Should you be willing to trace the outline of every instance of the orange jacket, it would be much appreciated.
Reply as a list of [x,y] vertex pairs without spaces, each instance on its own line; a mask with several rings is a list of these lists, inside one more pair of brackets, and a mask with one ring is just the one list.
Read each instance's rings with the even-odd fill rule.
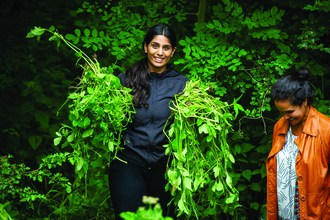
[[[324,115],[311,106],[302,132],[295,142],[298,146],[299,150],[296,160],[296,170],[299,190],[300,218],[302,220],[321,220],[330,219],[330,172],[329,168],[330,140],[330,118]],[[276,180],[277,176],[276,154],[282,149],[289,126],[289,122],[282,117],[274,126],[273,141],[272,148],[266,161],[267,175],[267,220],[277,220],[278,215],[277,192]]]

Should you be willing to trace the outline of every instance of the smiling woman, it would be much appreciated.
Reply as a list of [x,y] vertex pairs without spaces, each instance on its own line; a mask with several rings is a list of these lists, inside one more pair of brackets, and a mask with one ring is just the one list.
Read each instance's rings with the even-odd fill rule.
[[151,72],[161,73],[165,71],[166,69],[166,65],[169,61],[172,56],[173,58],[173,55],[176,49],[176,47],[172,48],[171,44],[168,38],[162,35],[157,35],[157,36],[153,38],[152,42],[150,42],[147,46],[147,43],[144,44],[144,50],[148,57],[148,64]]
[[159,198],[159,202],[163,210],[163,215],[175,216],[173,207],[169,208],[166,206],[170,202],[171,196],[169,191],[165,192],[165,186],[167,182],[165,179],[166,165],[169,157],[165,155],[165,149],[163,145],[168,144],[168,140],[162,130],[168,131],[173,121],[166,123],[171,114],[169,103],[175,100],[174,96],[182,92],[185,87],[188,78],[175,71],[173,64],[168,64],[176,49],[176,39],[175,34],[171,28],[161,25],[155,25],[149,29],[142,43],[142,48],[147,57],[136,63],[124,73],[122,73],[118,76],[122,85],[132,89],[133,101],[136,112],[133,116],[132,123],[127,125],[127,129],[123,131],[122,150],[116,156],[122,160],[115,160],[110,163],[109,180],[110,192],[113,205],[116,216],[116,220],[120,218],[120,213],[130,211],[135,212],[139,206],[143,206],[142,197],[145,195]]
[[274,128],[272,149],[266,161],[267,173],[267,220],[288,219],[330,219],[330,177],[329,173],[330,143],[330,118],[320,113],[311,105],[315,94],[311,81],[312,74],[309,69],[305,67],[301,67],[294,75],[285,77],[274,83],[272,90],[272,96],[274,99],[275,105],[283,117],[277,122]]

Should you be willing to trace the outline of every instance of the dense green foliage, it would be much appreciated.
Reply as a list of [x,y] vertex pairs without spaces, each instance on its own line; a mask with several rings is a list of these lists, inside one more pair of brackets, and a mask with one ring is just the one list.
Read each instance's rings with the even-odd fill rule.
[[[0,216],[4,219],[108,219],[112,214],[107,185],[107,167],[102,165],[107,159],[106,150],[102,152],[102,162],[92,155],[86,162],[72,146],[54,145],[54,138],[69,137],[64,128],[56,135],[63,124],[80,129],[85,128],[69,118],[70,108],[65,106],[57,117],[57,112],[73,89],[68,89],[80,82],[74,79],[81,76],[83,69],[75,67],[76,58],[67,46],[60,45],[57,53],[55,45],[42,36],[39,40],[25,38],[26,34],[35,26],[45,27],[56,26],[60,33],[65,33],[68,41],[80,48],[87,54],[97,53],[100,66],[111,67],[111,73],[118,74],[143,56],[141,48],[142,37],[151,25],[164,22],[175,30],[180,41],[173,60],[177,70],[190,78],[198,77],[205,86],[212,84],[213,94],[224,102],[232,103],[242,95],[239,102],[245,110],[238,112],[237,119],[230,122],[233,130],[228,133],[226,141],[233,155],[235,162],[229,171],[233,185],[238,191],[238,206],[225,214],[228,219],[258,219],[266,202],[266,176],[265,161],[271,146],[273,125],[279,117],[269,97],[270,86],[279,78],[288,74],[303,64],[312,69],[317,96],[314,105],[321,112],[330,115],[330,92],[326,89],[330,84],[328,63],[330,59],[329,20],[330,1],[287,0],[257,1],[226,0],[220,1],[154,0],[118,1],[103,0],[99,2],[61,1],[44,3],[39,1],[25,2],[9,1],[1,8],[3,29],[0,43],[2,50],[0,64],[0,115],[2,120],[0,127],[1,155],[14,155],[1,158],[0,207]],[[78,172],[85,169],[88,163],[93,178],[86,178]],[[208,215],[216,218],[224,215],[223,209],[216,209]],[[231,109],[231,114],[236,114],[235,109]]]
[[[235,118],[230,112],[230,105],[207,93],[213,90],[211,85],[207,86],[201,83],[192,79],[186,86],[183,92],[177,95],[173,104],[171,118],[173,117],[174,121],[168,133],[170,142],[166,147],[165,153],[172,156],[172,160],[166,175],[169,182],[165,188],[171,191],[175,205],[178,211],[178,216],[184,213],[188,216],[195,216],[201,219],[206,217],[216,215],[219,219],[221,213],[228,213],[235,215],[234,211],[240,206],[238,203],[239,195],[237,190],[232,183],[233,176],[232,166],[235,161],[233,155],[233,151],[227,143],[227,135],[232,126],[231,121]],[[232,105],[238,114],[238,109],[244,110],[236,101]]]

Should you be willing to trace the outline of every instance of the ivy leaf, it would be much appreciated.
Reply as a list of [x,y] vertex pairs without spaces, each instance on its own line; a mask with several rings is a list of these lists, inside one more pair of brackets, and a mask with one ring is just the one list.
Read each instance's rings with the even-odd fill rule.
[[261,190],[261,188],[259,184],[257,183],[252,183],[250,186],[251,190],[260,192]]
[[239,153],[241,153],[241,148],[239,144],[235,144],[235,148],[234,146],[236,152]]
[[245,170],[242,172],[242,176],[244,177],[249,181],[250,181],[252,173],[251,170]]
[[237,190],[241,192],[245,190],[247,187],[245,184],[240,184],[237,186]]
[[253,210],[254,209],[258,211],[259,207],[259,203],[255,202],[254,202],[250,204],[250,206]]
[[255,146],[249,143],[245,143],[241,144],[241,150],[242,148],[241,153],[245,153],[251,151]]

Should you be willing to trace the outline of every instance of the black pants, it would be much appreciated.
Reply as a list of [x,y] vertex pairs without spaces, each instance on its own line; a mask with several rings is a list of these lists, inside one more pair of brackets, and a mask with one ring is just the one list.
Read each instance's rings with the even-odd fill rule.
[[[110,165],[109,176],[109,183],[111,198],[116,217],[116,219],[120,219],[119,214],[127,211],[136,212],[139,206],[140,207],[145,205],[142,202],[142,197],[145,195],[159,198],[159,202],[162,208],[163,212],[163,216],[169,216],[174,217],[174,211],[173,206],[167,208],[167,204],[170,200],[171,196],[169,191],[165,192],[165,185],[168,183],[165,179],[165,175],[166,167],[151,169],[145,169],[129,163],[126,164],[118,160],[113,160]],[[170,213],[167,215],[168,208]]]

